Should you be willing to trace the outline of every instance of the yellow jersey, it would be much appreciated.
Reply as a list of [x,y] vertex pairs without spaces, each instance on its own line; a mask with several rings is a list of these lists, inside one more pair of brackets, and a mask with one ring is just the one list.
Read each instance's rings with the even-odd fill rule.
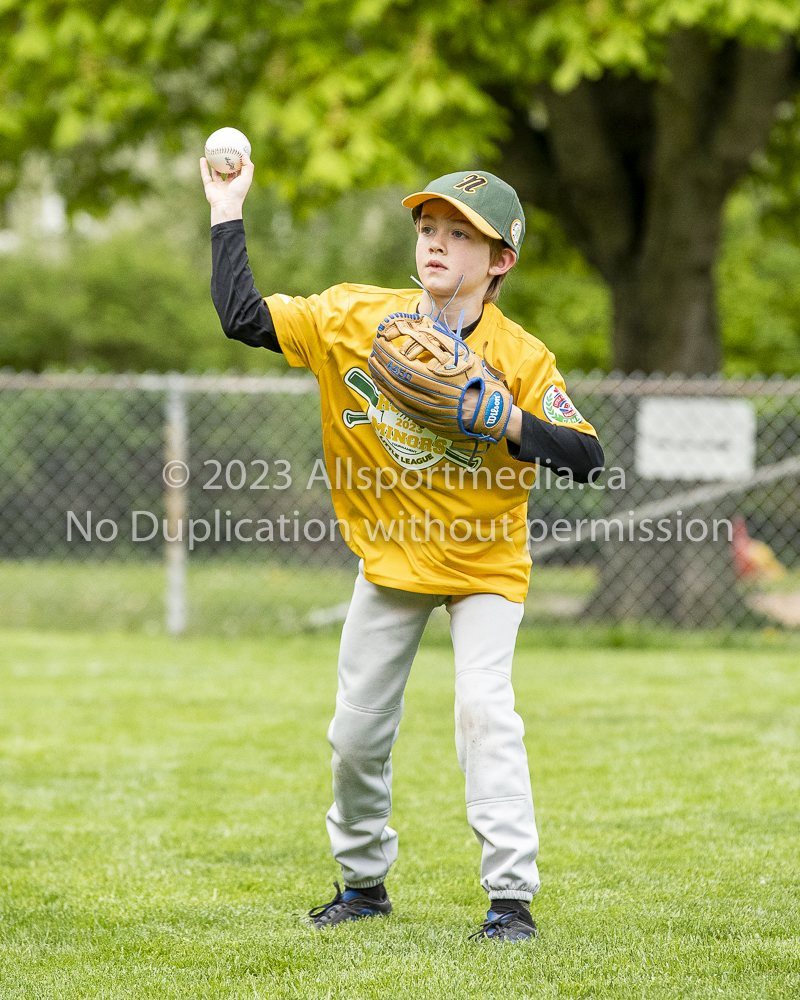
[[[378,324],[391,312],[415,312],[421,296],[419,289],[393,290],[355,284],[340,284],[309,298],[272,295],[266,298],[280,345],[290,366],[310,368],[320,385],[324,453],[335,512],[347,544],[364,562],[365,578],[376,584],[413,592],[459,596],[477,593],[497,593],[514,602],[525,601],[531,564],[527,543],[527,500],[537,467],[511,458],[503,441],[474,456],[452,447],[451,442],[419,426],[399,411],[375,387],[367,363]],[[552,352],[491,304],[485,304],[479,324],[469,336],[469,342],[487,361],[504,372],[516,405],[542,418],[596,436],[594,429],[571,404]]]

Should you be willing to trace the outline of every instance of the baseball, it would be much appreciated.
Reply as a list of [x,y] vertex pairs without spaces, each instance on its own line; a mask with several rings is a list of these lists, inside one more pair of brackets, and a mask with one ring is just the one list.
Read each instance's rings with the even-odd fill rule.
[[250,155],[251,147],[249,140],[241,131],[232,127],[223,127],[212,133],[207,140],[205,146],[205,156],[210,167],[222,174],[236,174],[241,170],[243,153]]

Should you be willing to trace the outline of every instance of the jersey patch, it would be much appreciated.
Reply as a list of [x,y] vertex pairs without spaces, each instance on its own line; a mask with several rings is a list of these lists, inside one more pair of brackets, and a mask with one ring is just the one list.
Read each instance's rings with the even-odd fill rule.
[[371,376],[355,366],[346,372],[343,382],[367,404],[367,411],[346,409],[342,413],[343,424],[349,429],[362,425],[370,425],[382,446],[398,465],[406,469],[420,469],[432,466],[444,460],[448,460],[464,468],[475,470],[482,465],[482,456],[471,456],[454,448],[450,440],[421,427],[405,414],[397,410],[393,405],[377,388]]
[[542,405],[545,415],[550,422],[571,425],[583,422],[583,418],[566,393],[555,385],[551,384],[544,394]]

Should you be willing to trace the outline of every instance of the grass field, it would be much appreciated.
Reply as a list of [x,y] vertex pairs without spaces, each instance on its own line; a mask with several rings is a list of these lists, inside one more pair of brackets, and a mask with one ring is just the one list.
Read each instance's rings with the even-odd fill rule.
[[[21,560],[0,562],[0,628],[21,627],[37,630],[120,631],[156,634],[164,631],[165,570],[162,562],[70,562]],[[343,604],[351,595],[357,566],[308,566],[261,561],[219,561],[191,563],[187,578],[190,634],[267,635],[304,631],[310,612]],[[532,618],[547,619],[553,606],[573,604],[578,610],[596,584],[596,575],[591,567],[535,567],[532,574],[527,609]]]
[[402,855],[388,882],[397,912],[390,918],[316,934],[304,927],[303,912],[330,898],[335,871],[322,822],[330,797],[326,731],[335,686],[335,635],[299,636],[271,640],[194,638],[176,642],[157,636],[5,631],[0,664],[0,996],[4,998],[391,998],[768,998],[800,995],[800,876],[797,863],[800,808],[800,655],[788,650],[575,650],[540,648],[532,633],[522,639],[515,668],[541,830],[543,889],[533,904],[542,937],[518,948],[466,941],[483,916],[484,898],[477,884],[478,847],[465,824],[462,783],[453,748],[451,661],[440,631],[432,630],[414,668],[397,755],[395,815]]
[[[121,632],[154,636],[165,633],[164,614],[165,571],[161,562],[70,562],[21,560],[0,562],[0,629],[21,628],[34,631]],[[217,560],[190,564],[187,581],[188,636],[260,637],[267,640],[320,630],[313,620],[314,612],[342,606],[351,596],[356,564],[342,567]],[[642,648],[691,648],[715,646],[792,649],[800,653],[800,629],[779,627],[764,618],[743,629],[721,628],[715,632],[700,630],[689,631],[630,623],[617,624],[587,623],[581,611],[597,583],[594,567],[578,566],[533,566],[523,625],[526,632],[536,631],[535,642],[578,648],[619,647]],[[781,581],[765,586],[770,592],[800,591],[800,571],[795,570]]]

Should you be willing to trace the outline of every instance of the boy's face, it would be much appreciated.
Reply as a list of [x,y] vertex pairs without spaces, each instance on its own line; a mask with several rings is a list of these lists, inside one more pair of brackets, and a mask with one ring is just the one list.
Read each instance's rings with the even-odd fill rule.
[[[492,279],[491,253],[489,239],[476,229],[454,205],[440,198],[424,202],[417,224],[416,264],[420,280],[439,303],[447,299],[455,292],[463,274],[459,298],[480,294],[482,298]],[[501,266],[496,273],[507,269]]]

